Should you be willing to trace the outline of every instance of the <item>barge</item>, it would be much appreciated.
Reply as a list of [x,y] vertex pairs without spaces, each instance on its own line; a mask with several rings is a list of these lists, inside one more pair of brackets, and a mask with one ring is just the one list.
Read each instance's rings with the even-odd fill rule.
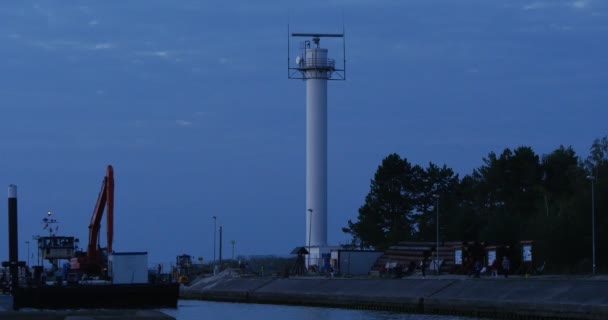
[[15,288],[13,294],[13,306],[15,310],[24,308],[45,309],[138,309],[177,308],[177,303],[179,292],[179,283],[160,283],[158,284],[89,284],[32,286]]
[[[49,236],[34,236],[38,244],[38,265],[31,268],[25,266],[25,262],[14,263],[15,257],[4,265],[11,268],[11,285],[9,290],[13,296],[13,308],[17,310],[25,308],[46,309],[134,309],[157,308],[176,308],[179,295],[179,283],[168,277],[161,277],[148,269],[147,252],[115,252],[112,248],[113,231],[114,181],[112,166],[108,166],[89,227],[89,242],[85,251],[78,249],[79,240],[74,237],[57,235],[57,222],[49,210],[43,221],[44,229],[49,231]],[[99,244],[99,234],[104,208],[107,212],[107,246],[102,248]],[[50,268],[44,269],[45,260],[50,264]],[[26,276],[18,278],[19,273]]]

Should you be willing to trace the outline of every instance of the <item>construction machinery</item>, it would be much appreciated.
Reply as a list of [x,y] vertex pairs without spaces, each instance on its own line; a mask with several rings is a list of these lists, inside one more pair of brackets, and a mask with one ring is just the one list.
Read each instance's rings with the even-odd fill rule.
[[[103,179],[97,202],[95,206],[89,227],[89,240],[86,252],[78,252],[75,257],[71,259],[71,270],[77,270],[90,276],[96,276],[107,277],[108,254],[112,254],[114,208],[114,184],[113,167],[108,164],[105,177]],[[102,248],[99,243],[100,229],[104,209],[106,209],[107,246]]]
[[187,254],[183,254],[176,257],[176,276],[179,283],[185,284],[189,284],[192,279],[196,276],[196,268],[192,260],[192,256]]
[[[174,282],[151,282],[147,259],[147,252],[113,252],[112,247],[113,236],[114,182],[112,166],[108,166],[89,226],[89,241],[85,251],[75,252],[70,261],[70,267],[64,263],[63,274],[54,273],[55,285],[47,285],[47,279],[44,272],[38,272],[40,276],[34,276],[38,281],[15,287],[13,293],[13,308],[64,309],[110,309],[115,308],[119,309],[130,308],[134,309],[147,308],[176,308],[179,295],[179,284]],[[44,249],[44,259],[51,261],[63,259],[76,249],[76,239],[72,237],[60,237],[51,232],[49,237],[38,237],[40,248]],[[107,245],[102,247],[99,240],[102,218],[106,210],[107,228]],[[52,219],[48,217],[43,220],[46,224],[56,223],[56,219]],[[38,271],[43,271],[41,265]],[[64,276],[68,281],[63,281]]]

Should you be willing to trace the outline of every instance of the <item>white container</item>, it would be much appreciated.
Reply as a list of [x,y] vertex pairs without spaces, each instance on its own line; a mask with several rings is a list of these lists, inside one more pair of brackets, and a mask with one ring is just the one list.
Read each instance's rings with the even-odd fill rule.
[[117,253],[115,252],[109,256],[108,271],[112,278],[112,284],[137,284],[148,283],[148,263],[147,252],[133,252]]

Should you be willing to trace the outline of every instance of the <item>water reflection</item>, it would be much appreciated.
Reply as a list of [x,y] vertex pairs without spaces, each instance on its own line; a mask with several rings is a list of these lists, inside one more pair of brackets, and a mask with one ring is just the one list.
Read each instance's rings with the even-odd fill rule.
[[476,318],[466,318],[462,317],[407,314],[377,311],[357,310],[326,308],[294,306],[252,304],[198,301],[179,300],[179,308],[175,310],[169,309],[161,311],[174,317],[178,320],[196,320],[211,316],[215,319],[222,320],[236,319],[257,320],[283,320],[287,319],[294,320],[366,320],[461,320],[482,319]]

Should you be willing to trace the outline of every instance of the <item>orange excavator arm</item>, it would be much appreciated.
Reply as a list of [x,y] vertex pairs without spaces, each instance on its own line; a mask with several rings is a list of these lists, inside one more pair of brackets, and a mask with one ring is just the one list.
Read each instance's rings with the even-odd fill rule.
[[112,253],[113,229],[114,190],[114,184],[113,169],[111,165],[108,165],[106,175],[103,180],[100,193],[93,213],[89,227],[89,239],[87,251],[87,255],[89,262],[99,262],[99,246],[98,241],[101,222],[104,210],[107,205],[107,247],[108,253]]

